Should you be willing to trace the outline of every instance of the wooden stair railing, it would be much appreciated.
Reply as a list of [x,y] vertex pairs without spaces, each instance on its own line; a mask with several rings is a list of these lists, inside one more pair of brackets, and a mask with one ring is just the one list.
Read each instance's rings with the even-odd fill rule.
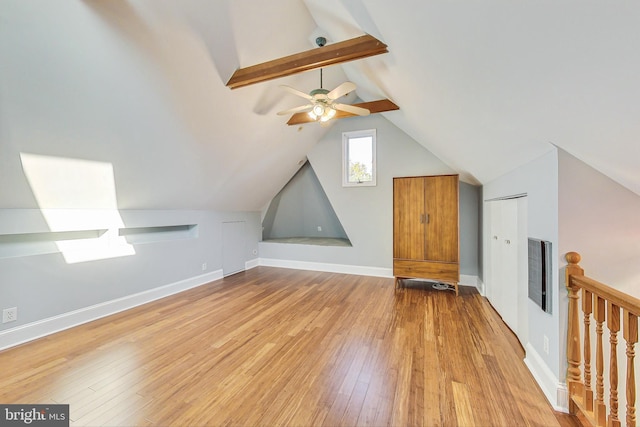
[[[618,334],[621,324],[620,316],[622,311],[622,322],[623,338],[626,343],[626,426],[636,426],[636,411],[635,404],[636,396],[635,373],[635,345],[638,341],[638,318],[640,314],[640,300],[599,282],[584,275],[584,270],[578,265],[581,259],[577,252],[570,252],[565,255],[568,263],[566,270],[566,284],[569,299],[568,305],[567,362],[568,360],[567,383],[569,395],[569,409],[572,414],[580,413],[595,426],[618,426],[622,425],[618,412]],[[609,333],[609,349],[610,359],[608,375],[609,413],[605,399],[603,327],[605,320]],[[595,322],[595,397],[592,385],[592,364],[591,323],[592,317]],[[584,342],[580,341],[581,329],[579,317],[580,304],[583,316]],[[581,364],[581,346],[585,362]]]

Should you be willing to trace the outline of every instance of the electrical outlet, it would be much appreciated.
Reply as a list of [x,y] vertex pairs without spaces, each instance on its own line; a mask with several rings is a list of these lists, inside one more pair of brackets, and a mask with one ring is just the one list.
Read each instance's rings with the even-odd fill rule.
[[17,307],[12,307],[14,308],[8,308],[3,310],[2,315],[2,323],[7,323],[15,321],[17,321],[17,317],[18,313],[17,311]]
[[322,227],[321,226],[317,226],[317,229],[320,233],[322,231]]
[[543,349],[544,351],[548,356],[549,352],[549,340],[547,336],[545,335],[544,334],[543,341]]
[[202,271],[205,271],[207,269],[207,265],[206,263],[202,263]]

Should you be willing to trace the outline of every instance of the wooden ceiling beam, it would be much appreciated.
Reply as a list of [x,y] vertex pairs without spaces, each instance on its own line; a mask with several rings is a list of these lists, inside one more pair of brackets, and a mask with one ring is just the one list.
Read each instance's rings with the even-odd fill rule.
[[[394,103],[388,99],[353,104],[352,105],[363,108],[368,109],[371,114],[384,112],[388,111],[399,110],[399,107]],[[289,126],[307,123],[316,121],[309,117],[307,112],[293,114],[287,123]],[[338,110],[335,115],[331,120],[357,116],[358,115]]]
[[226,85],[232,89],[291,75],[318,68],[333,65],[364,58],[388,52],[387,45],[369,34],[344,41],[326,45],[285,57],[236,70]]

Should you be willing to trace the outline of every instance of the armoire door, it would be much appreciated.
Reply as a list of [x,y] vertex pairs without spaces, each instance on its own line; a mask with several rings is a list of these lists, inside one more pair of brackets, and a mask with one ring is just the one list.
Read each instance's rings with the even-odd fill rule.
[[393,214],[394,222],[394,259],[421,260],[425,259],[425,226],[424,222],[425,202],[425,194],[424,179],[420,178],[396,178],[394,181],[394,210]]
[[426,251],[424,259],[445,262],[458,262],[459,255],[458,216],[458,197],[451,197],[458,194],[458,175],[450,176],[425,177],[425,216],[424,220],[426,227]]

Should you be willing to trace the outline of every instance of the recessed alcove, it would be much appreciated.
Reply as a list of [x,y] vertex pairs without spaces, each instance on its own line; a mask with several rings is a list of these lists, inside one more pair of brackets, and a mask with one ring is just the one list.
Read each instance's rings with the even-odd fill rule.
[[263,242],[329,246],[352,246],[351,242],[348,237],[320,183],[310,163],[307,161],[271,201],[263,220]]
[[307,237],[290,237],[288,238],[272,238],[267,240],[263,240],[263,242],[274,243],[302,244],[306,245],[327,246],[336,246],[351,247],[352,245],[348,239],[340,238]]

